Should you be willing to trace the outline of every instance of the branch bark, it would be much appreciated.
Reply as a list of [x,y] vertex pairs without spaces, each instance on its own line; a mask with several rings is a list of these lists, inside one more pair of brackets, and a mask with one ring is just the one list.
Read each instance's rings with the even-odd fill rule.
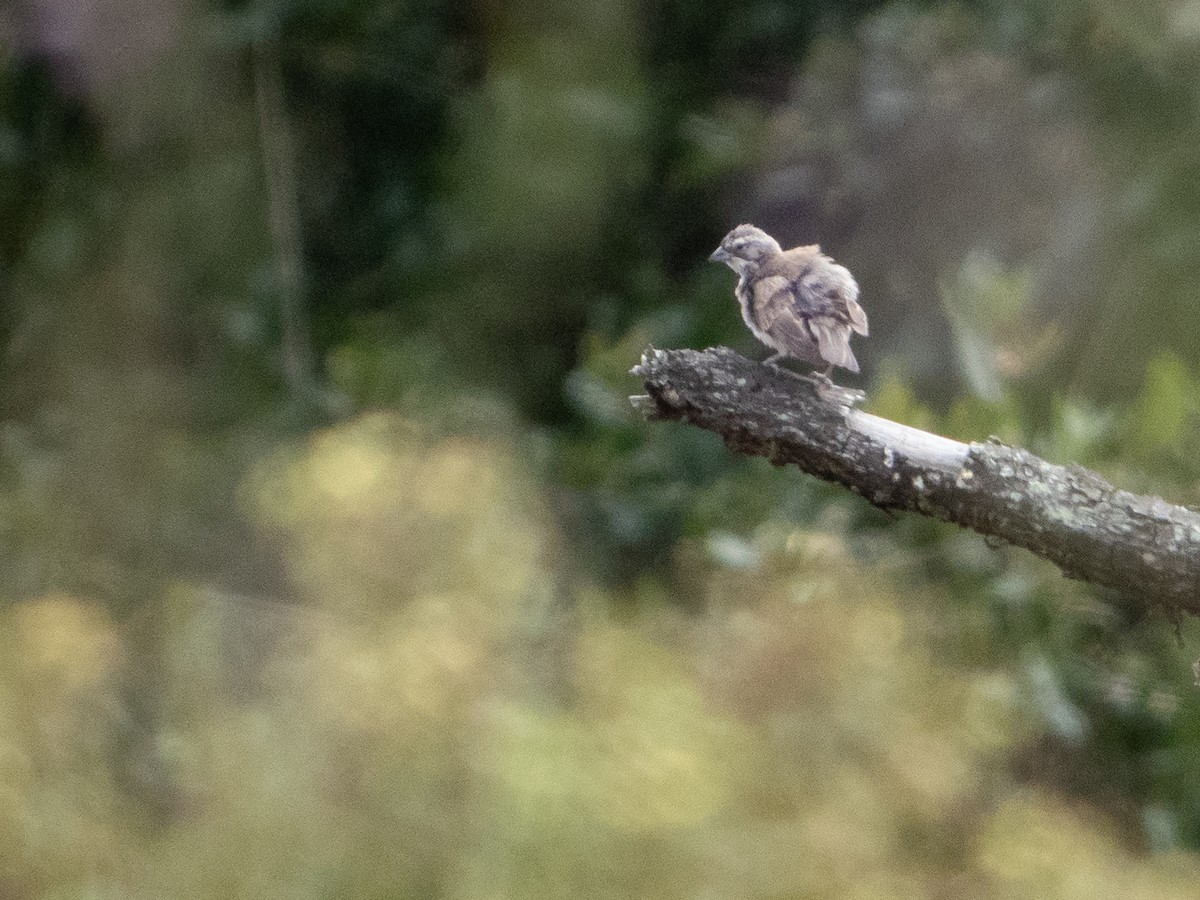
[[648,394],[630,398],[649,420],[679,420],[717,433],[734,452],[763,456],[776,465],[791,464],[810,474],[847,487],[881,509],[911,511],[955,524],[1026,549],[1056,564],[1069,577],[1108,587],[1163,608],[1174,618],[1183,610],[1200,616],[1200,514],[1184,507],[1117,489],[1097,474],[1077,465],[1060,466],[995,440],[968,444],[941,437],[854,409],[863,394],[751,361],[727,349],[659,351],[650,347],[632,373],[644,381]]

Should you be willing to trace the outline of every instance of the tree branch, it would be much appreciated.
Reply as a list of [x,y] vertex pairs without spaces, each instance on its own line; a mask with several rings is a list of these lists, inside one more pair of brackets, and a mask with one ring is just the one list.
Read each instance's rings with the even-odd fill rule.
[[1022,547],[1056,564],[1069,577],[1108,587],[1166,609],[1174,617],[1182,610],[1200,616],[1200,514],[1160,499],[1116,489],[1097,474],[1077,465],[1059,466],[997,441],[963,444],[854,409],[863,394],[751,361],[727,349],[659,351],[650,347],[632,373],[644,380],[648,394],[630,398],[649,420],[678,420],[716,432],[734,452],[763,456],[776,465],[791,464],[812,475],[847,487],[881,509],[919,512]]

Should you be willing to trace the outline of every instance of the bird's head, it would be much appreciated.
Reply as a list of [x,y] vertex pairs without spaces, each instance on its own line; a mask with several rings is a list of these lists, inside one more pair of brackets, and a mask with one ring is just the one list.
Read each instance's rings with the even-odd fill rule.
[[759,228],[749,224],[742,224],[729,232],[709,258],[713,261],[725,263],[740,274],[749,267],[756,265],[764,258],[780,252],[781,248],[778,242]]

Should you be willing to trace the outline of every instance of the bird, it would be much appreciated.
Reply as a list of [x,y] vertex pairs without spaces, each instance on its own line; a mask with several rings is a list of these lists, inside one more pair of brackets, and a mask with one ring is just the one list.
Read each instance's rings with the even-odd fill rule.
[[800,246],[784,251],[774,238],[751,224],[741,224],[728,233],[708,259],[725,263],[740,276],[735,291],[744,321],[756,338],[775,352],[765,363],[775,365],[788,356],[823,368],[819,375],[827,379],[836,365],[858,374],[861,369],[849,343],[852,331],[867,337],[869,330],[867,315],[858,301],[859,287],[849,270],[821,252],[819,244]]

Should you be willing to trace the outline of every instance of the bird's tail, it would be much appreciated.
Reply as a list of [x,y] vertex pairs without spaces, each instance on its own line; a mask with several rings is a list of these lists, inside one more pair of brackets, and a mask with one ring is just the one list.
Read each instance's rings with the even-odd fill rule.
[[860,371],[858,363],[850,347],[850,330],[840,324],[810,321],[810,329],[816,340],[821,357],[826,361],[856,373]]

